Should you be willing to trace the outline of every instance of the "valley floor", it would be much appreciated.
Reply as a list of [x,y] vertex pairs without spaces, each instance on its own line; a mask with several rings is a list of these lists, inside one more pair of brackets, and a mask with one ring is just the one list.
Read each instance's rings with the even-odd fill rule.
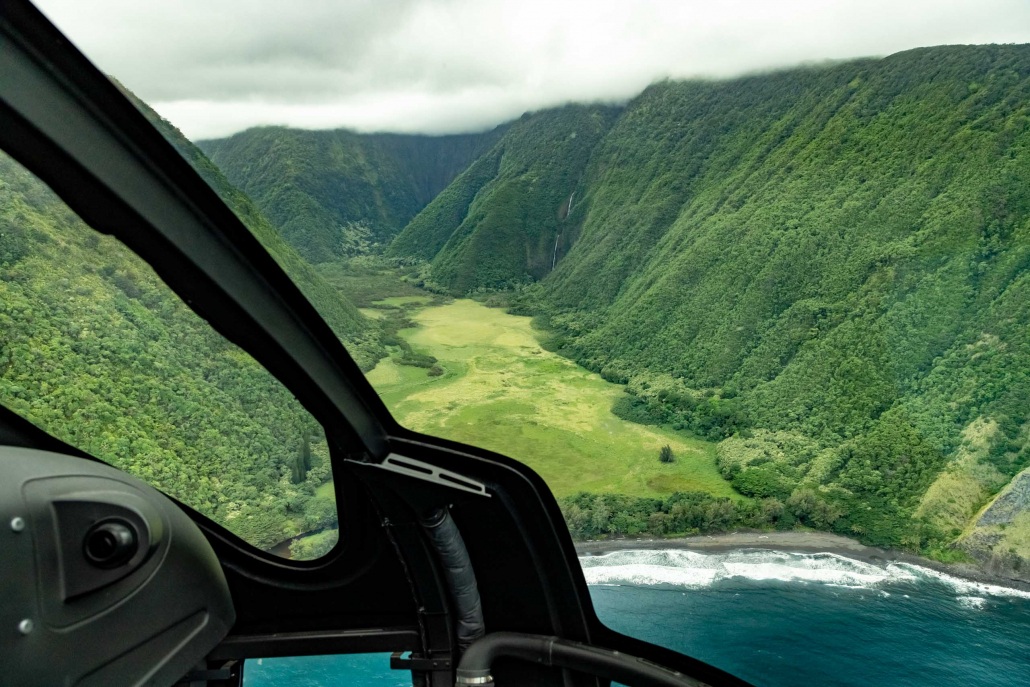
[[[408,296],[383,299],[363,312],[379,319],[396,308],[417,325],[397,332],[416,354],[433,356],[444,374],[431,377],[426,368],[399,364],[402,351],[395,349],[366,375],[399,422],[410,429],[480,446],[514,457],[536,470],[559,498],[582,492],[662,497],[677,491],[698,491],[724,497],[743,499],[718,473],[715,463],[715,445],[666,428],[640,425],[620,419],[609,411],[623,392],[622,387],[608,382],[570,361],[542,348],[528,318],[511,315],[466,298],[441,304],[427,296]],[[882,566],[896,560],[982,583],[1030,590],[1029,584],[991,574],[972,564],[943,563],[899,551],[870,547],[843,536],[818,531],[742,531],[724,534],[664,539],[622,538],[576,542],[580,555],[635,549],[682,549],[713,553],[744,549],[762,549],[798,553],[826,552]],[[658,461],[659,448],[670,445],[676,458],[670,465]]]
[[[541,347],[527,317],[514,316],[468,299],[437,305],[391,299],[383,307],[405,307],[418,326],[398,332],[416,353],[434,356],[445,372],[439,377],[429,376],[424,368],[398,364],[396,355],[383,360],[366,376],[400,423],[414,430],[484,447],[516,458],[538,471],[559,498],[582,491],[658,497],[678,491],[701,491],[718,496],[742,498],[716,471],[715,445],[675,431],[624,421],[609,412],[614,401],[623,393],[622,388]],[[659,462],[659,450],[668,444],[676,457],[673,463]]]

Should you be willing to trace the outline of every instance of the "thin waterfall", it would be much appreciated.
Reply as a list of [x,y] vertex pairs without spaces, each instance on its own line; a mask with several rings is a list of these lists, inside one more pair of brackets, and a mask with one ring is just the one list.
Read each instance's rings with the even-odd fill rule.
[[[556,254],[558,245],[563,232],[559,229],[557,233],[552,254],[552,271],[554,270],[556,263]],[[566,213],[565,218],[566,220],[571,213],[573,206],[573,202],[575,191],[573,191],[570,196]]]

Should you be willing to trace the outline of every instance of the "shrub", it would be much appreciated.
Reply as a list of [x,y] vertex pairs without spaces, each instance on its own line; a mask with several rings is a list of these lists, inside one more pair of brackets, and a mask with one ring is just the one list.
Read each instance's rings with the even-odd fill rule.
[[673,452],[669,445],[664,445],[660,450],[659,454],[659,458],[660,462],[665,463],[671,463],[675,460]]

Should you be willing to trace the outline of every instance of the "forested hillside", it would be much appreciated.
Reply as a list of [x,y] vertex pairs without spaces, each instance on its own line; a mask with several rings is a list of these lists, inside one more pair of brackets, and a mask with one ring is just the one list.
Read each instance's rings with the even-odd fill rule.
[[[326,441],[320,427],[281,384],[244,352],[222,338],[164,285],[148,266],[116,240],[89,229],[47,186],[0,152],[0,403],[48,432],[166,491],[259,547],[269,547],[297,534],[336,523],[336,509],[331,490],[317,489],[331,478]],[[203,154],[138,100],[137,105],[229,204],[309,297],[363,367],[371,368],[380,355],[379,331],[286,244],[248,198],[231,186]]]
[[577,196],[591,153],[619,112],[612,107],[573,105],[528,115],[514,123],[499,143],[456,180],[427,207],[398,236],[387,253],[396,256],[411,255],[432,260],[432,283],[449,291],[463,293],[481,287],[498,289],[539,279],[549,274],[570,243],[564,232],[572,226],[567,219],[579,200]]
[[252,232],[294,281],[339,337],[346,343],[348,350],[363,369],[370,369],[384,353],[377,328],[359,313],[354,305],[321,277],[308,261],[304,260],[296,250],[287,243],[249,196],[234,186],[200,149],[183,136],[178,130],[130,92],[124,91],[131,101],[145,114],[148,119],[208,183]]
[[[1011,571],[1030,558],[1027,480],[1005,487],[1030,461],[1026,443],[1030,393],[1030,46],[958,46],[915,50],[883,58],[718,82],[667,82],[652,86],[630,103],[611,126],[598,124],[581,177],[566,172],[551,198],[531,195],[533,173],[510,195],[470,191],[496,162],[471,167],[399,236],[393,251],[433,258],[428,280],[456,292],[536,278],[538,283],[517,293],[517,311],[534,313],[555,335],[549,345],[612,380],[627,383],[628,396],[614,408],[622,417],[671,425],[720,441],[720,469],[742,494],[798,503],[802,522],[886,544],[949,555],[954,544]],[[562,126],[515,141],[516,125],[503,141],[503,156],[533,161],[541,170],[563,166],[570,153],[555,145],[583,124],[566,125],[569,109],[535,115],[541,124],[552,118]],[[571,247],[556,252],[555,264],[502,279],[485,253],[534,256],[534,239],[543,228]],[[480,253],[458,250],[469,227],[492,215],[501,218],[477,240],[491,248]],[[576,193],[571,213],[556,200]],[[445,221],[457,227],[446,240],[439,231]],[[990,506],[998,493],[1005,493],[1005,507]],[[433,256],[416,246],[443,248]],[[441,221],[422,221],[432,211]]]
[[503,128],[481,134],[438,136],[386,134],[359,134],[348,130],[310,131],[280,127],[259,127],[224,139],[203,141],[198,144],[233,183],[248,195],[274,224],[282,236],[310,262],[318,263],[358,254],[389,242],[407,222],[500,137]]
[[42,183],[0,152],[0,403],[52,434],[157,486],[260,547],[270,546],[300,532],[335,522],[334,502],[315,498],[315,488],[329,477],[327,447],[320,428],[282,386],[247,355],[226,341],[180,301],[143,262],[116,240],[90,230]]

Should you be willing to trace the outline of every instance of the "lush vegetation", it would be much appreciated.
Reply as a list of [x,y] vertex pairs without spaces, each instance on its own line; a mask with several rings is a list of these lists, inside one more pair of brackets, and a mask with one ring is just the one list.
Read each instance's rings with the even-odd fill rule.
[[[177,298],[141,260],[115,240],[88,229],[48,188],[6,156],[0,157],[0,402],[56,436],[159,487],[262,549],[304,532],[335,525],[337,516],[326,443],[321,429],[285,388],[241,350],[224,340]],[[147,106],[127,93],[137,106],[222,197],[304,292],[365,370],[384,354],[380,326],[365,316],[286,243],[248,197],[231,185],[208,158]],[[298,553],[307,555],[326,546],[329,534],[314,543],[300,543]]]
[[[600,126],[580,177],[566,177],[565,197],[576,191],[571,213],[550,197],[543,204],[528,187],[494,198],[483,185],[454,233],[434,256],[426,281],[458,292],[539,280],[508,295],[515,312],[535,315],[554,335],[548,347],[626,386],[628,393],[613,405],[617,415],[720,441],[720,469],[742,495],[805,502],[796,520],[882,544],[941,554],[964,540],[979,511],[1030,463],[1026,442],[1030,380],[1030,46],[962,46],[913,50],[886,58],[717,82],[667,82],[652,86],[628,105],[611,125]],[[557,252],[555,269],[502,274],[489,256],[533,256],[540,225],[571,247]],[[515,126],[503,140],[503,156],[559,167],[567,158],[542,133],[514,143]],[[468,231],[494,212],[506,219],[476,239],[488,247],[478,253],[456,250],[479,234]],[[471,193],[459,187],[441,193],[458,209]],[[402,232],[396,250],[419,242]],[[978,432],[982,450],[971,450],[969,435]],[[435,233],[423,245],[441,245]],[[552,137],[568,130],[555,124]]]
[[538,279],[550,273],[570,244],[566,231],[570,226],[590,154],[619,112],[614,107],[573,105],[528,115],[513,123],[501,140],[431,203],[401,232],[390,249],[390,254],[433,258],[429,287],[461,294],[477,289],[500,289]]
[[696,491],[692,492],[677,492],[661,498],[636,497],[619,494],[593,494],[585,492],[558,499],[562,512],[573,536],[580,539],[601,538],[616,536],[639,536],[662,537],[695,535],[700,533],[721,532],[736,528],[789,529],[806,520],[807,512],[803,499],[792,499],[787,505],[775,498],[756,500],[736,500]]
[[48,188],[6,156],[0,156],[0,403],[59,438],[141,478],[200,511],[257,546],[265,548],[294,535],[336,523],[336,507],[331,491],[316,495],[316,489],[331,478],[327,446],[321,428],[284,387],[250,357],[225,340],[175,296],[145,264],[115,239],[96,233],[81,222]]
[[385,299],[401,297],[425,298],[427,292],[413,284],[420,279],[423,267],[420,263],[410,264],[406,261],[386,259],[375,255],[363,255],[317,265],[316,269],[326,283],[336,289],[339,298],[344,298],[355,305],[367,316],[378,318],[376,313],[371,313],[366,309],[378,307]]
[[319,263],[365,253],[390,241],[400,229],[460,173],[496,141],[504,129],[480,134],[432,137],[428,136],[387,134],[360,134],[346,130],[310,131],[277,127],[257,127],[224,139],[205,141],[198,143],[231,182],[248,194],[284,237],[308,262]]
[[[701,491],[721,497],[742,500],[718,473],[714,445],[665,428],[648,427],[619,419],[608,412],[614,400],[622,395],[619,387],[540,347],[529,318],[513,316],[470,300],[428,303],[424,299],[392,299],[381,304],[387,316],[400,325],[390,355],[366,376],[401,423],[416,430],[485,447],[519,459],[537,470],[559,497],[571,497],[581,491],[618,493],[638,497],[665,497],[677,491]],[[435,357],[440,374],[404,363],[409,354]],[[663,445],[675,454],[675,462],[663,463],[658,458]]]
[[436,256],[469,214],[469,210],[478,193],[496,176],[504,148],[499,144],[476,160],[411,220],[391,243],[387,251],[389,255],[429,260]]
[[126,95],[218,194],[266,248],[347,346],[348,350],[362,369],[370,369],[384,353],[379,341],[378,329],[359,313],[354,303],[345,292],[338,291],[288,244],[250,198],[230,183],[217,167],[196,146],[191,143],[175,128],[130,92],[125,91]]
[[[815,527],[951,559],[966,551],[1001,571],[1030,570],[1030,57],[1030,46],[965,46],[914,50],[885,58],[716,82],[667,82],[653,85],[624,107],[572,106],[531,114],[488,135],[438,138],[260,129],[205,145],[256,204],[170,126],[149,115],[271,251],[340,335],[400,420],[412,428],[510,453],[538,470],[552,486],[576,535],[674,534],[742,527]],[[245,356],[215,337],[115,242],[87,231],[41,186],[6,161],[0,175],[0,285],[4,290],[0,382],[5,404],[72,442],[139,473],[261,544],[330,525],[324,445],[292,400]],[[322,552],[337,536],[331,528],[291,545],[296,553]],[[186,438],[196,449],[148,440],[161,430]],[[449,297],[473,293],[513,314]],[[229,404],[202,420],[195,400]],[[256,394],[275,399],[275,424]]]

